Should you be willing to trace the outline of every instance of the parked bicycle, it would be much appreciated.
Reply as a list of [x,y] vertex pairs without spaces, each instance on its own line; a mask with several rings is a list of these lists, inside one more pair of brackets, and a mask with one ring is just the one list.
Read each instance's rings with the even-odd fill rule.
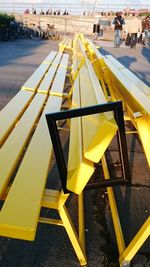
[[60,36],[59,35],[56,31],[55,26],[50,24],[47,24],[47,28],[45,29],[41,28],[41,26],[37,26],[34,24],[33,24],[31,29],[30,27],[29,35],[31,38],[35,40],[39,40],[43,38],[44,39],[55,40],[59,40]]
[[55,29],[55,26],[50,24],[47,24],[47,28],[45,32],[44,33],[44,37],[49,39],[50,40],[59,40],[60,38],[60,37],[57,33]]
[[28,31],[28,36],[34,40],[41,40],[43,37],[43,32],[40,26],[37,26],[34,24],[33,23],[31,28],[28,28],[29,32]]
[[27,28],[26,31],[23,25],[24,24],[18,21],[10,21],[9,25],[5,25],[7,26],[1,28],[1,40],[5,41],[12,40],[12,41],[18,38],[22,38],[27,37]]
[[17,22],[12,21],[8,26],[1,29],[1,39],[4,41],[13,40],[17,38],[30,38],[34,40],[41,40],[42,38],[52,40],[58,40],[60,39],[60,35],[56,32],[55,26],[50,24],[47,24],[47,28],[45,30],[40,27],[42,26],[36,26],[35,24],[31,23],[29,28],[28,25],[24,25],[23,23],[19,21]]

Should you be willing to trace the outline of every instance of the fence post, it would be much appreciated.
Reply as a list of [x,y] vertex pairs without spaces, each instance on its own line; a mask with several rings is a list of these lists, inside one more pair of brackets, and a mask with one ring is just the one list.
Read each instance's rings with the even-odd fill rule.
[[66,36],[67,28],[67,19],[65,17],[65,34]]

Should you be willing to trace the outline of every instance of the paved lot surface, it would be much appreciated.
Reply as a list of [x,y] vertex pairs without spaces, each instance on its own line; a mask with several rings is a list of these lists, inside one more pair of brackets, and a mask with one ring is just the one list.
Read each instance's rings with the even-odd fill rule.
[[18,40],[13,42],[0,42],[0,100],[0,109],[16,94],[22,85],[41,62],[46,56],[50,50],[57,50],[57,42],[49,43],[45,41],[41,42],[37,42],[30,40]]
[[[74,267],[79,266],[71,246],[64,229],[50,225],[39,225],[38,231],[34,242],[29,242],[18,240],[14,240],[6,238],[0,238],[0,267],[64,267]],[[5,43],[0,42],[0,109],[2,109],[17,92],[26,80],[51,50],[57,50],[57,42],[45,41],[36,42],[31,40],[16,40],[18,41]],[[129,156],[133,182],[134,186],[129,188],[118,188],[116,194],[119,205],[118,205],[120,213],[127,244],[137,231],[140,226],[150,214],[150,196],[149,192],[150,182],[150,176],[148,167],[139,141],[133,136],[128,136],[128,142]],[[112,233],[111,221],[109,207],[105,190],[94,190],[91,192],[86,192],[86,238],[88,262],[88,267],[93,267],[97,266],[102,267],[119,266],[115,262],[115,257],[117,257],[117,252],[114,237]],[[118,58],[121,62],[127,66],[148,84],[150,85],[150,52],[141,47],[131,51],[129,48],[122,47],[118,49],[113,49],[113,43],[100,42],[101,48],[103,53],[111,53]],[[136,256],[133,262],[133,266],[140,267],[150,267],[150,259],[148,258],[150,249],[149,242],[147,242],[146,246],[142,248],[141,253]],[[77,201],[74,195],[68,205],[75,221],[76,217],[72,214],[77,211]],[[112,157],[117,158],[114,143],[110,149]],[[53,174],[58,178],[58,174],[54,170]]]

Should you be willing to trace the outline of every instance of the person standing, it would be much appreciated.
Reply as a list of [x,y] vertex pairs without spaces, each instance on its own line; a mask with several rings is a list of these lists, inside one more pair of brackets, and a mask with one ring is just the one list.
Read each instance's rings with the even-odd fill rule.
[[143,45],[149,48],[150,48],[150,16],[148,16],[142,20],[142,33],[143,31],[142,37],[142,41]]
[[114,36],[114,47],[119,47],[121,45],[122,41],[122,33],[123,25],[125,24],[125,20],[124,19],[121,15],[121,12],[117,12],[116,15],[117,16],[113,19],[112,23],[114,26],[115,35]]
[[130,36],[130,48],[132,48],[136,47],[136,46],[138,39],[138,38],[142,32],[142,23],[141,19],[138,18],[138,15],[135,15],[133,19],[130,21],[129,22],[127,25],[127,29],[128,33]]

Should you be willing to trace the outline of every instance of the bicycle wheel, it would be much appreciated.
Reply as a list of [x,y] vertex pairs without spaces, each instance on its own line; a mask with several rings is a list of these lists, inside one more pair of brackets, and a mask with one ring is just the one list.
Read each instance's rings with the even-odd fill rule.
[[38,29],[33,29],[31,33],[31,35],[30,35],[33,40],[41,40],[43,36],[42,31],[41,31]]
[[56,34],[56,40],[60,40],[60,35],[58,34]]
[[53,41],[57,40],[57,37],[55,33],[49,32],[47,34],[49,40],[53,40]]

